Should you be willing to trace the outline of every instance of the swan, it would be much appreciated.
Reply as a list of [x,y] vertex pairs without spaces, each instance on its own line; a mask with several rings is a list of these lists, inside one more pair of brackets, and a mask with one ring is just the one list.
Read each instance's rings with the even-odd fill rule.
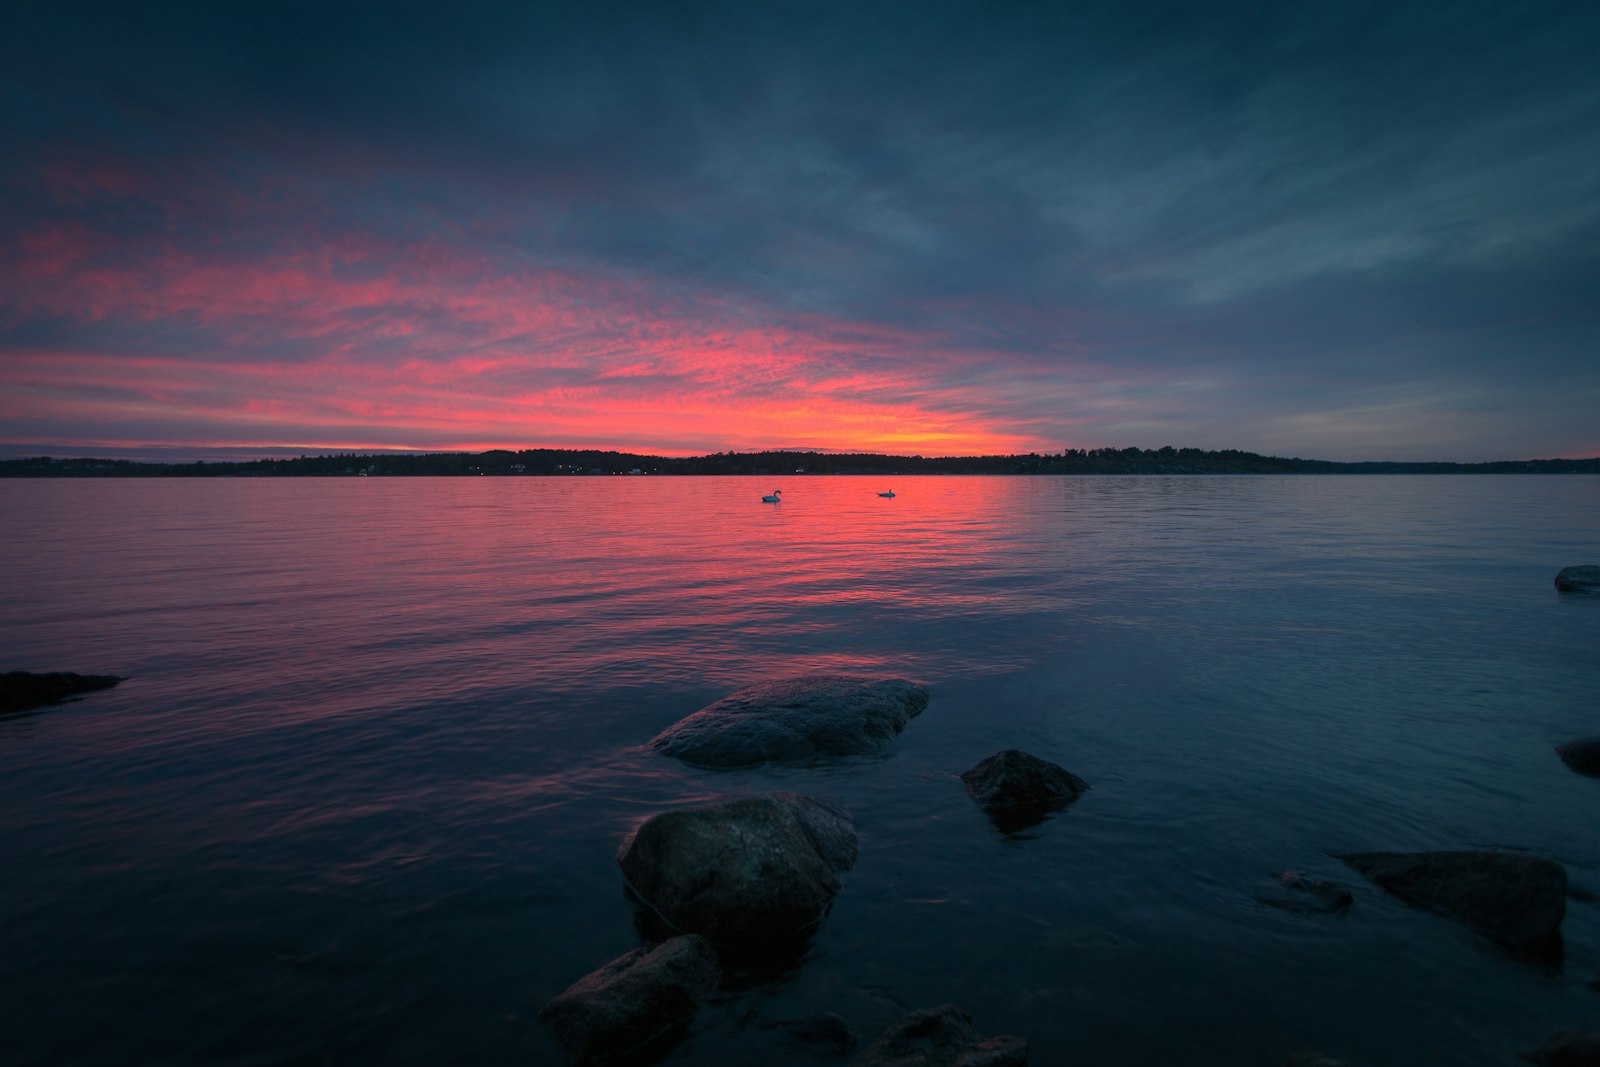
[[774,489],[772,494],[762,496],[762,502],[771,503],[779,503],[781,490]]
[[891,490],[886,492],[881,492],[877,494],[879,497],[886,498],[892,498],[896,496],[894,491]]

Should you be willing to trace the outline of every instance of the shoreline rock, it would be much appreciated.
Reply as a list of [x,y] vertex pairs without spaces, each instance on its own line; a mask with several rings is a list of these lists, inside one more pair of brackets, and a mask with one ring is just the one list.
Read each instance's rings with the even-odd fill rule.
[[538,1017],[577,1063],[596,1063],[620,1057],[667,1037],[690,1020],[718,986],[721,973],[715,950],[708,940],[691,934],[670,939],[652,948],[642,948],[623,955],[578,980],[542,1008]]
[[1563,866],[1551,860],[1519,854],[1482,851],[1451,852],[1381,852],[1348,854],[1337,857],[1373,882],[1403,900],[1454,919],[1505,947],[1514,955],[1530,962],[1557,963],[1563,950],[1560,926],[1565,916],[1567,877]]
[[647,746],[692,764],[722,768],[750,766],[766,762],[800,764],[884,753],[907,722],[925,708],[930,698],[926,687],[901,679],[870,679],[827,674],[790,677],[745,687],[687,716],[647,742]]
[[0,673],[0,715],[14,714],[49,705],[57,704],[78,695],[112,687],[124,680],[121,676],[103,675],[84,675],[68,672],[35,673],[23,671]]
[[858,841],[853,820],[845,810],[824,800],[792,793],[781,792],[738,797],[664,812],[648,819],[621,844],[617,859],[630,891],[675,931],[701,934],[721,946],[771,946],[786,940],[804,940],[821,920],[841,886],[836,874],[854,866]]

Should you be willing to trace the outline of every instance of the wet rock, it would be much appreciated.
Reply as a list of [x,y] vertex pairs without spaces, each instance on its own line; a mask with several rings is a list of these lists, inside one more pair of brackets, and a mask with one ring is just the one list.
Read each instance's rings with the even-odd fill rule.
[[123,679],[117,676],[103,675],[83,675],[67,672],[34,673],[21,671],[0,673],[0,714],[11,714],[59,702],[80,694],[115,686]]
[[1027,826],[1040,821],[1049,812],[1068,804],[1089,787],[1088,783],[1057,765],[1013,748],[992,755],[961,775],[969,793],[984,806],[997,823],[1009,827]]
[[1575,1030],[1555,1032],[1540,1046],[1519,1052],[1520,1058],[1545,1067],[1600,1067],[1600,1032]]
[[721,945],[762,944],[807,935],[826,912],[841,885],[835,873],[850,869],[857,856],[857,837],[853,821],[844,809],[816,798],[783,792],[735,798],[666,812],[646,820],[621,846],[617,859],[631,891],[673,929],[702,934]]
[[1048,808],[1071,800],[1090,787],[1088,783],[1058,765],[1013,748],[992,755],[961,775],[969,792],[975,799],[989,807]]
[[1022,1038],[1006,1035],[985,1039],[974,1029],[969,1015],[953,1005],[947,1004],[934,1008],[915,1011],[905,1016],[882,1034],[853,1061],[853,1067],[1027,1067],[1027,1042]]
[[1564,868],[1551,860],[1516,854],[1479,851],[1403,853],[1381,852],[1342,855],[1340,859],[1386,890],[1409,902],[1455,919],[1495,941],[1520,958],[1540,962],[1557,962],[1563,953],[1560,926],[1566,912],[1567,877]]
[[1586,592],[1593,593],[1600,592],[1600,566],[1594,565],[1565,566],[1556,576],[1554,582],[1557,589],[1563,592]]
[[673,938],[650,949],[639,949],[620,957],[582,978],[552,1000],[539,1012],[539,1017],[573,1059],[580,1063],[602,1062],[665,1039],[688,1022],[719,984],[720,969],[714,947],[703,937],[688,935]]
[[1348,888],[1333,882],[1307,876],[1297,871],[1289,870],[1280,875],[1277,882],[1286,889],[1294,892],[1292,897],[1275,897],[1261,898],[1263,903],[1289,911],[1314,912],[1336,912],[1346,910],[1353,902],[1353,894]]
[[748,766],[766,762],[807,763],[883,753],[910,719],[921,712],[930,700],[927,688],[901,679],[876,680],[832,675],[808,675],[762,683],[739,690],[679,721],[648,742],[648,746],[690,763],[714,767]]
[[1600,737],[1585,737],[1568,741],[1556,746],[1555,751],[1564,763],[1577,773],[1600,778]]
[[761,1024],[763,1029],[780,1033],[792,1044],[819,1056],[838,1058],[846,1054],[856,1045],[856,1037],[849,1025],[842,1017],[834,1013],[827,1013],[803,1019],[766,1021]]

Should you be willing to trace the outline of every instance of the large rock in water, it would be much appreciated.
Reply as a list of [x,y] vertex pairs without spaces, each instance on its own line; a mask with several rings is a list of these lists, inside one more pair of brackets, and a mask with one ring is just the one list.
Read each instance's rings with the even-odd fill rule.
[[1562,568],[1553,582],[1558,590],[1564,592],[1600,592],[1600,565],[1579,565]]
[[714,947],[703,937],[688,935],[673,938],[650,949],[638,949],[614,960],[581,979],[549,1002],[538,1015],[565,1049],[578,1063],[590,1063],[619,1056],[664,1037],[691,1018],[720,983],[721,971]]
[[83,675],[67,672],[34,673],[22,671],[0,673],[0,714],[11,714],[62,701],[82,693],[113,687],[123,679],[117,676],[103,675]]
[[992,812],[1045,812],[1064,805],[1089,788],[1087,782],[1056,764],[1019,750],[1012,749],[999,752],[983,760],[960,776],[972,796]]
[[1557,746],[1555,751],[1565,764],[1574,771],[1587,776],[1600,777],[1600,737],[1584,737],[1565,742]]
[[690,763],[716,767],[748,766],[765,762],[805,763],[850,756],[874,755],[887,749],[896,734],[929,703],[927,688],[902,679],[875,680],[835,675],[807,675],[753,685],[729,695],[679,721],[648,742],[649,746]]
[[1385,852],[1349,854],[1338,857],[1356,870],[1401,899],[1455,919],[1504,946],[1519,957],[1540,962],[1557,962],[1562,955],[1561,923],[1565,914],[1568,881],[1563,866],[1550,860],[1531,856],[1483,851],[1403,853]]
[[1027,1043],[1023,1038],[1007,1035],[985,1039],[974,1029],[969,1015],[953,1005],[947,1004],[934,1008],[915,1011],[905,1016],[882,1034],[853,1061],[853,1067],[1026,1067],[1028,1062]]
[[783,792],[735,798],[666,812],[648,819],[621,845],[617,859],[631,891],[674,929],[701,934],[722,945],[747,946],[803,939],[822,918],[841,885],[835,873],[850,869],[856,860],[858,840],[853,821],[844,809],[816,798]]

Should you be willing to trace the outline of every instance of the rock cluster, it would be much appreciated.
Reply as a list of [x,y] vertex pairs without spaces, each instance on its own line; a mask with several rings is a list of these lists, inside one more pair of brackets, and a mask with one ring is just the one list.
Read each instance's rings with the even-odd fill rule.
[[[822,799],[789,791],[726,798],[658,813],[643,821],[622,843],[616,856],[629,894],[669,936],[652,948],[640,948],[587,975],[547,1004],[538,1015],[574,1061],[587,1064],[661,1053],[721,982],[721,959],[743,960],[751,952],[784,957],[810,937],[842,887],[838,875],[854,866],[859,848],[855,824],[847,810]],[[929,700],[925,687],[897,679],[875,681],[832,675],[814,675],[751,686],[696,712],[654,738],[648,746],[693,764],[714,767],[748,766],[767,762],[803,764],[882,753]],[[966,1014],[950,1005],[908,1015],[874,1042],[856,1062],[866,1067],[1019,1067],[1026,1064],[1026,1042],[1014,1037],[982,1038]],[[1054,765],[1011,751],[984,762],[996,773],[973,777],[968,786],[994,810],[1056,806],[1088,786]],[[832,1013],[767,1025],[797,1045],[824,1055],[842,1056],[856,1043],[847,1021]]]

